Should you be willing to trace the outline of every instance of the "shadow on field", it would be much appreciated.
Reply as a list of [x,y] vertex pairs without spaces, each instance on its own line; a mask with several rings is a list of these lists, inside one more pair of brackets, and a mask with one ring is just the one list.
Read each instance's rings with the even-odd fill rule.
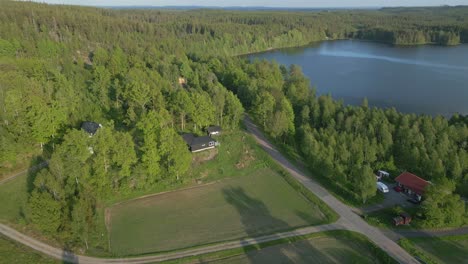
[[[269,210],[263,202],[253,198],[246,194],[243,188],[236,187],[222,189],[225,200],[235,208],[236,208],[240,216],[240,219],[249,238],[252,238],[268,234],[291,230],[293,228],[285,222],[272,216]],[[283,242],[286,247],[280,245],[268,247],[267,245],[261,246],[252,246],[244,247],[245,258],[245,262],[250,263],[312,263],[317,261],[329,263],[333,261],[328,257],[309,244],[307,240],[301,241],[291,244],[292,241],[285,238]]]

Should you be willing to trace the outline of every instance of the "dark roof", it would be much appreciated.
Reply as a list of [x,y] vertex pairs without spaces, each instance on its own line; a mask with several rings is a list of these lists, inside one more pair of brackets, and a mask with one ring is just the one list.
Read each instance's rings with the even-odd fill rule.
[[202,136],[200,137],[194,137],[191,143],[192,146],[199,145],[201,145],[206,144],[210,142],[215,141],[214,139],[208,136]]
[[195,137],[194,135],[190,133],[185,133],[187,134],[183,134],[182,136],[185,142],[189,145],[191,145],[193,140]]
[[211,126],[207,128],[208,133],[219,132],[222,130],[220,126]]
[[187,133],[182,135],[183,138],[192,151],[197,151],[195,150],[203,149],[209,147],[209,143],[211,142],[215,142],[217,141],[209,136],[202,136],[198,137],[193,134],[189,133]]
[[404,172],[396,178],[395,179],[396,182],[398,182],[416,193],[420,195],[422,195],[424,192],[425,187],[430,184],[429,182],[413,174],[408,172]]
[[101,126],[101,124],[94,122],[86,121],[82,123],[81,128],[87,132],[88,133],[92,135],[94,135]]

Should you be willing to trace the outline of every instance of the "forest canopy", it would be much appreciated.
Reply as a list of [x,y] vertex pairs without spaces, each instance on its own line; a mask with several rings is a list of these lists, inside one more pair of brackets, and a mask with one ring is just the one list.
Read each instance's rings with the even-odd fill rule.
[[[468,182],[468,131],[466,117],[456,115],[452,119],[400,113],[393,109],[369,108],[365,101],[362,106],[348,106],[327,96],[317,96],[298,66],[288,68],[266,61],[251,62],[237,55],[277,48],[302,45],[315,41],[351,38],[386,42],[393,44],[429,44],[452,45],[468,42],[468,7],[452,7],[310,12],[258,11],[248,12],[213,10],[164,11],[158,10],[119,10],[7,1],[0,1],[0,131],[1,137],[0,166],[12,166],[26,157],[40,155],[49,160],[49,166],[39,171],[32,185],[28,206],[25,211],[27,221],[40,230],[70,243],[86,243],[95,225],[96,205],[118,193],[130,193],[159,184],[173,184],[181,180],[190,168],[191,157],[179,133],[184,132],[202,133],[205,127],[216,124],[228,129],[237,129],[245,108],[272,138],[299,151],[309,166],[340,186],[346,196],[364,203],[375,195],[373,169],[386,169],[394,173],[409,170],[433,181],[449,181],[446,188],[451,194]],[[92,138],[79,128],[82,121],[94,121],[104,125]],[[448,222],[440,219],[434,225]]]

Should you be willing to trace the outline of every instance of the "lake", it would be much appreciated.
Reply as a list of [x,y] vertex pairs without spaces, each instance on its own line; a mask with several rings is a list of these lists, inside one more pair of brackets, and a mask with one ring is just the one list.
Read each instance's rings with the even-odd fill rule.
[[360,104],[363,98],[368,97],[369,105],[381,107],[394,107],[401,112],[450,116],[454,113],[468,114],[468,45],[461,45],[452,47],[432,46],[428,45],[407,47],[395,46],[385,44],[352,40],[342,40],[338,41],[328,41],[317,43],[304,47],[283,49],[249,55],[250,59],[262,59],[273,60],[285,65],[297,64],[302,67],[303,72],[311,81],[311,85],[316,87],[318,94],[330,94],[336,99],[341,99],[348,104]]

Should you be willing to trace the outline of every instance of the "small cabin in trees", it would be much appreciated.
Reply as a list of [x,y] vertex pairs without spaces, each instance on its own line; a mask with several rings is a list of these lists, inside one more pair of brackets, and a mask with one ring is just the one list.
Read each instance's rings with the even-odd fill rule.
[[376,176],[376,178],[378,181],[382,179],[383,178],[389,178],[390,174],[387,172],[382,170],[378,170]]
[[397,185],[401,191],[407,194],[412,197],[417,201],[421,201],[423,195],[426,187],[431,183],[411,173],[407,172],[403,172],[402,174],[398,176],[395,180],[397,183]]
[[183,87],[185,87],[187,83],[187,82],[186,78],[180,77],[179,76],[178,81],[179,85]]
[[199,152],[201,151],[216,148],[214,147],[218,145],[218,142],[209,136],[204,136],[198,137],[193,134],[189,133],[187,133],[182,136],[184,140],[187,144],[191,152]]
[[102,125],[98,123],[89,121],[86,121],[82,123],[81,128],[91,136],[95,135],[95,134],[98,130],[98,129],[102,127]]
[[222,130],[220,126],[211,126],[207,128],[207,132],[209,136],[215,135],[219,135],[220,134]]

